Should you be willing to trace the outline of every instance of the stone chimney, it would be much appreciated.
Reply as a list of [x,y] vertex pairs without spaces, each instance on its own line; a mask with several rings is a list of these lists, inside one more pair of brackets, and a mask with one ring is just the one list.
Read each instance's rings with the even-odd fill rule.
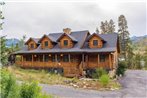
[[69,34],[71,33],[71,29],[69,28],[64,28],[63,31],[64,33]]

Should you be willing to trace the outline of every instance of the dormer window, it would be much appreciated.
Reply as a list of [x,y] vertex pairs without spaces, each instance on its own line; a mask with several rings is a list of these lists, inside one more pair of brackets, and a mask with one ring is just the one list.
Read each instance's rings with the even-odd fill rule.
[[48,47],[48,41],[45,41],[44,43],[45,47]]
[[102,48],[104,43],[107,42],[101,37],[99,37],[101,36],[95,33],[93,33],[93,34],[89,36],[87,41],[88,41],[89,48]]
[[64,40],[64,46],[68,46],[68,40]]
[[29,38],[25,44],[26,45],[28,46],[28,50],[33,50],[37,48],[39,44],[39,42],[38,44],[39,38]]
[[41,49],[44,49],[51,48],[49,49],[53,48],[56,43],[55,39],[53,39],[55,38],[49,35],[44,35],[42,36],[44,37],[40,38],[39,43],[41,43]]
[[98,40],[93,40],[93,46],[98,46]]
[[34,44],[29,45],[31,46],[31,49],[34,49]]

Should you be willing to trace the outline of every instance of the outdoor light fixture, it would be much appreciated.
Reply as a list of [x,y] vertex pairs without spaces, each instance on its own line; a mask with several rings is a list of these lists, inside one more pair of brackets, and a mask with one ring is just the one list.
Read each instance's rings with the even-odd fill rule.
[[51,57],[51,54],[48,55]]

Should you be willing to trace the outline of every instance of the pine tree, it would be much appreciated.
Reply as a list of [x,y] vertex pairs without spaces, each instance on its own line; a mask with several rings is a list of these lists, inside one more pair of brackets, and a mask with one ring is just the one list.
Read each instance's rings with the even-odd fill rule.
[[25,41],[26,37],[26,35],[23,35],[23,36],[18,45],[19,45],[19,48],[23,48],[24,46]]
[[105,25],[105,24],[102,20],[100,28],[101,29],[101,33],[104,34],[106,32]]
[[115,29],[115,24],[112,19],[109,21],[108,27],[109,29],[108,28],[108,33],[114,33]]
[[120,15],[118,19],[118,25],[119,29],[118,30],[120,42],[121,54],[124,58],[126,61],[127,56],[126,58],[127,54],[127,48],[129,48],[130,39],[129,36],[129,30],[128,32],[127,28],[128,30],[127,21],[124,15]]
[[96,33],[99,34],[99,30],[100,29],[96,28]]
[[101,30],[102,35],[103,34],[114,33],[115,29],[115,25],[112,19],[108,22],[107,19],[104,23],[102,20],[100,28]]

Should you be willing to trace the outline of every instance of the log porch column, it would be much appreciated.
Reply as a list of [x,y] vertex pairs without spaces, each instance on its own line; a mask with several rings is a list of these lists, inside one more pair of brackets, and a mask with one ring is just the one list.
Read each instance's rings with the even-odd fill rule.
[[43,53],[43,68],[45,65],[45,55]]
[[69,62],[71,62],[70,55],[69,53],[68,56]]
[[111,56],[111,52],[109,55],[109,67],[111,70],[111,59],[112,61]]
[[43,53],[43,62],[45,62],[45,57]]
[[34,62],[33,57],[34,55],[32,53],[32,67],[33,65],[33,60]]
[[86,56],[86,65],[88,68],[88,53]]
[[57,55],[57,54],[55,54],[55,58],[56,66],[56,68],[58,64]]
[[116,69],[116,60],[115,53],[113,53],[113,63],[112,68],[114,68],[115,67]]
[[82,54],[82,67],[86,67],[84,65],[84,54]]

